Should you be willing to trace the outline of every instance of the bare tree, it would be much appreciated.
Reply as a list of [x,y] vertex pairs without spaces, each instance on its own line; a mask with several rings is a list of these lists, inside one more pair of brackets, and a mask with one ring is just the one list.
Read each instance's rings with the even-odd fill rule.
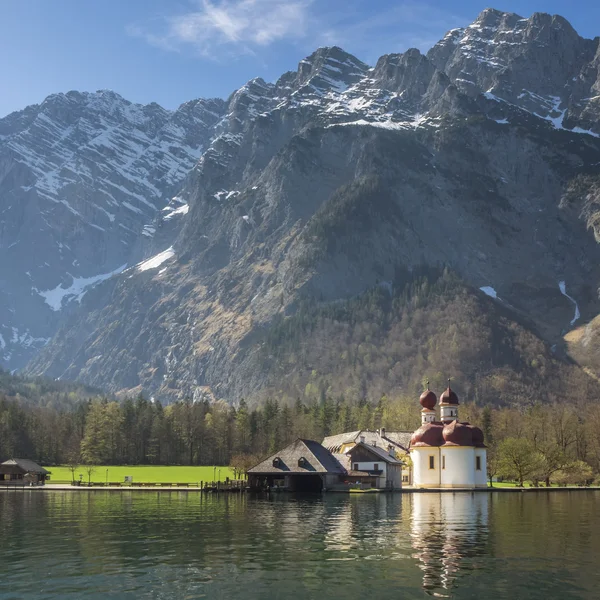
[[84,467],[86,473],[88,477],[88,485],[91,485],[91,478],[92,474],[96,471],[96,466],[94,465],[89,464]]

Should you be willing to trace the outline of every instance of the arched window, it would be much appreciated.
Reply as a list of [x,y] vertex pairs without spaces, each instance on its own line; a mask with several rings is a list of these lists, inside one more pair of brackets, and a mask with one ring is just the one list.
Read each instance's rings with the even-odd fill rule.
[[274,468],[280,468],[281,463],[281,459],[278,457],[277,457],[273,459],[272,463]]
[[300,457],[298,460],[298,466],[302,468],[303,468],[306,466],[307,462],[305,458],[304,457]]

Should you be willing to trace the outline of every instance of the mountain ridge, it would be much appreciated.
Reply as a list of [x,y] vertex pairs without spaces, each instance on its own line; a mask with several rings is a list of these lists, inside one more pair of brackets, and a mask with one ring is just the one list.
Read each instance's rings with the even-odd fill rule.
[[446,263],[473,288],[487,288],[516,314],[528,318],[547,343],[556,343],[571,324],[574,298],[582,320],[598,315],[598,247],[588,230],[596,220],[595,205],[586,199],[595,183],[600,155],[600,97],[590,96],[600,87],[599,38],[585,41],[561,18],[537,13],[528,19],[487,9],[468,27],[451,31],[425,55],[414,49],[381,57],[373,68],[337,47],[320,48],[273,84],[254,78],[225,101],[198,162],[184,175],[165,208],[143,224],[145,242],[136,255],[139,259],[155,256],[153,269],[130,268],[86,294],[79,309],[64,318],[58,335],[29,365],[28,372],[70,377],[96,384],[107,380],[110,391],[140,389],[166,397],[209,393],[228,398],[256,395],[267,384],[268,374],[246,387],[243,373],[275,317],[293,315],[304,297],[328,303],[359,295],[380,281],[393,281],[395,270]]

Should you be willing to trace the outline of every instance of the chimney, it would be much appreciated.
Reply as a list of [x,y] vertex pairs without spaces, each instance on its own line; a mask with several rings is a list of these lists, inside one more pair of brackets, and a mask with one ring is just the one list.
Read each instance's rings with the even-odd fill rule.
[[384,438],[386,433],[386,430],[383,426],[380,430],[380,436]]
[[366,436],[362,435],[360,437],[360,442],[364,444],[365,442],[365,437]]

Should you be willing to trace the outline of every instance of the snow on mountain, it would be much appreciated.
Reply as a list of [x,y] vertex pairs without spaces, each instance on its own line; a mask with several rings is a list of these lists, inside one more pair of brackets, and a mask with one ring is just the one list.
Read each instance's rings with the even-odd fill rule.
[[[0,251],[3,256],[0,267],[0,332],[5,332],[4,365],[10,368],[22,366],[39,344],[53,334],[61,317],[59,313],[81,297],[89,287],[121,271],[124,264],[137,262],[148,251],[139,244],[140,235],[144,233],[211,142],[214,125],[223,117],[225,103],[220,100],[198,100],[186,103],[174,111],[166,110],[156,104],[140,105],[129,102],[114,92],[104,90],[94,93],[71,92],[49,96],[42,103],[0,119]],[[31,333],[27,343],[7,334],[14,328]]]
[[[333,300],[359,293],[380,278],[375,266],[390,280],[389,265],[451,264],[477,287],[487,280],[497,285],[479,288],[494,299],[498,288],[507,304],[534,319],[545,312],[531,288],[546,276],[559,300],[554,275],[558,262],[570,274],[583,313],[586,309],[579,285],[595,269],[586,237],[578,239],[581,214],[558,212],[562,191],[578,176],[590,171],[600,135],[600,43],[581,38],[563,18],[537,13],[527,19],[488,8],[469,26],[449,31],[426,55],[415,49],[384,55],[371,67],[338,47],[321,47],[272,84],[254,77],[225,100],[196,100],[171,113],[156,105],[136,106],[110,92],[59,94],[0,121],[0,246],[12,259],[10,274],[0,266],[0,305],[9,309],[0,330],[8,349],[12,325],[45,340],[60,323],[69,323],[32,364],[32,372],[63,373],[117,389],[143,385],[154,391],[171,380],[169,395],[196,382],[211,384],[229,367],[230,389],[243,393],[246,380],[229,363],[246,335],[251,338],[280,311],[293,311],[302,293]],[[374,237],[368,258],[341,253],[308,272],[302,270],[316,251],[303,236],[314,239],[339,212],[320,212],[336,195],[371,176],[384,180],[385,209],[370,197],[347,208],[369,221]],[[105,345],[104,358],[87,365],[80,337]],[[112,361],[143,338],[129,369]],[[115,338],[104,334],[117,313],[126,330]],[[97,273],[111,274],[125,264],[136,266],[102,284]],[[541,267],[533,274],[523,259],[523,248]],[[389,225],[394,206],[402,216],[394,229]],[[369,231],[356,234],[355,244],[369,242]],[[339,232],[325,246],[330,250],[339,246]],[[116,291],[105,298],[98,304],[104,285]],[[448,244],[459,228],[469,232]],[[399,209],[390,199],[402,192]],[[135,306],[135,320],[123,307]],[[28,351],[10,360],[16,365]],[[596,223],[592,207],[588,223]]]

